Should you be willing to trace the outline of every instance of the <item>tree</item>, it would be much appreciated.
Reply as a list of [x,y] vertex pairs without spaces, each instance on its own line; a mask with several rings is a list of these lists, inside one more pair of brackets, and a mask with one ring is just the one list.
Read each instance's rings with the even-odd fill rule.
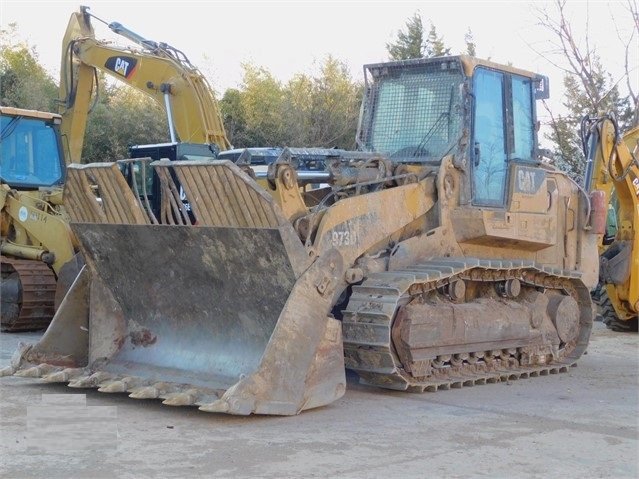
[[[426,36],[423,23],[420,13],[416,12],[406,23],[406,30],[400,30],[397,34],[397,38],[395,42],[386,44],[386,48],[391,61],[412,59],[415,58],[427,58],[439,56],[450,55],[451,49],[445,45],[443,36],[438,35],[435,25],[430,22],[430,31]],[[465,37],[468,53],[475,56],[475,46],[472,38],[472,34],[469,30]]]
[[428,58],[431,57],[450,55],[450,48],[446,47],[444,43],[443,36],[438,36],[437,31],[435,26],[431,22],[431,27],[427,38],[425,42],[424,51],[424,56]]
[[[623,96],[619,90],[619,82],[614,80],[603,64],[594,47],[590,44],[587,33],[583,43],[574,35],[566,11],[567,0],[554,0],[555,12],[550,13],[545,9],[538,10],[540,23],[554,34],[558,41],[558,48],[552,53],[559,58],[560,64],[555,62],[565,71],[564,79],[565,95],[562,103],[567,113],[554,115],[546,104],[546,108],[551,118],[550,126],[551,130],[547,137],[555,146],[554,154],[558,166],[566,171],[579,182],[583,175],[585,160],[581,149],[580,128],[581,119],[586,115],[597,114],[601,112],[611,112],[615,113],[623,130],[632,123],[633,113],[638,109],[636,94],[629,80],[628,87],[629,95]],[[631,40],[639,31],[639,22],[636,15],[637,10],[635,5],[635,30],[631,36]],[[626,61],[628,56],[628,45],[633,43],[629,40],[625,45]],[[626,62],[626,78],[631,76]]]
[[417,58],[421,58],[425,56],[425,44],[423,23],[420,15],[417,11],[406,23],[406,31],[400,30],[397,35],[397,39],[395,43],[387,43],[386,46],[391,61]]
[[38,54],[35,48],[30,46],[24,41],[17,39],[17,25],[14,23],[9,25],[7,30],[0,30],[0,104],[13,107],[46,111],[57,112],[57,86],[51,77],[38,62]]
[[[634,21],[634,29],[632,33],[626,37],[625,42],[624,57],[626,87],[628,92],[628,99],[630,107],[632,111],[631,125],[635,126],[639,126],[639,90],[639,85],[632,80],[637,80],[636,72],[631,72],[630,59],[631,54],[636,59],[637,51],[637,43],[639,35],[639,6],[635,1],[627,0],[627,6],[628,14]],[[619,34],[619,38],[623,41],[623,37]]]
[[476,46],[472,32],[470,28],[469,27],[464,37],[464,39],[466,46],[466,54],[470,56],[475,57],[476,55]]
[[316,107],[316,103],[313,99],[315,88],[314,80],[308,75],[299,73],[295,75],[289,82],[286,89],[286,105],[283,119],[287,126],[287,130],[290,135],[286,142],[290,146],[320,146],[315,140],[314,136],[311,132],[314,127],[314,112]]
[[248,146],[246,113],[242,103],[242,91],[232,88],[226,90],[222,98],[218,103],[225,131],[230,143],[235,147],[244,146]]
[[285,86],[276,80],[267,69],[250,64],[244,64],[244,79],[240,89],[230,89],[225,92],[219,104],[227,134],[234,147],[316,147],[354,149],[362,85],[353,81],[345,64],[329,55],[321,65],[319,75],[297,74]]
[[361,92],[361,85],[352,81],[348,68],[344,63],[329,55],[321,66],[321,75],[314,77],[299,74],[286,86],[286,108],[284,116],[285,129],[289,133],[288,144],[292,146],[313,146],[330,148],[335,147],[350,149],[354,147]]
[[284,94],[281,85],[266,68],[256,66],[248,62],[242,65],[244,72],[241,99],[240,103],[246,119],[245,144],[237,143],[236,147],[284,146],[285,132],[282,126],[282,117]]
[[102,93],[88,118],[82,157],[82,163],[113,161],[130,157],[127,147],[131,145],[160,143],[170,141],[168,123],[164,109],[149,97],[126,85],[111,85],[101,88]]

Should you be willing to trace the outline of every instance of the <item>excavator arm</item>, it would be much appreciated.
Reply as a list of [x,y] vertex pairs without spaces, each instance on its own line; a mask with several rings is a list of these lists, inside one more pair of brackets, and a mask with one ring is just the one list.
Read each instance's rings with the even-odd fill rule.
[[594,118],[584,118],[582,136],[587,160],[586,179],[585,184],[593,191],[603,191],[606,205],[615,197],[618,229],[611,245],[604,244],[604,235],[600,235],[600,283],[605,287],[606,297],[604,301],[610,302],[616,316],[612,321],[624,330],[623,324],[633,322],[636,326],[639,308],[639,127],[634,127],[621,135],[615,117],[609,114]]
[[79,12],[72,13],[63,39],[62,50],[60,88],[60,113],[63,117],[62,129],[69,142],[69,162],[80,162],[87,118],[98,85],[97,72],[103,72],[133,87],[151,97],[167,112],[171,134],[171,141],[214,144],[222,151],[231,147],[225,132],[213,91],[207,80],[182,52],[165,43],[149,41],[115,22],[107,24],[111,30],[137,44],[141,48],[121,47],[96,39],[91,19],[88,7],[81,7]]

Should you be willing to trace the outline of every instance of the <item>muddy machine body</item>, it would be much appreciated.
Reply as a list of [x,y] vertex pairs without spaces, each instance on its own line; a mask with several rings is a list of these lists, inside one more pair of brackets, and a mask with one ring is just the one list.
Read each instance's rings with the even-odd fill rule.
[[[65,195],[87,264],[42,341],[19,351],[7,372],[143,398],[156,397],[171,405],[191,405],[214,413],[291,415],[333,402],[345,393],[345,367],[355,371],[362,382],[378,387],[414,391],[429,391],[566,371],[587,347],[593,316],[589,291],[598,282],[597,237],[591,226],[590,196],[563,173],[544,163],[538,156],[535,99],[547,95],[547,80],[540,75],[463,56],[366,65],[366,87],[358,135],[358,151],[324,150],[326,170],[298,173],[288,149],[268,167],[266,187],[239,161],[154,161],[147,165],[161,180],[162,215],[151,214],[140,192],[132,192],[117,163],[70,167]],[[298,187],[305,182],[325,186],[305,191]]]

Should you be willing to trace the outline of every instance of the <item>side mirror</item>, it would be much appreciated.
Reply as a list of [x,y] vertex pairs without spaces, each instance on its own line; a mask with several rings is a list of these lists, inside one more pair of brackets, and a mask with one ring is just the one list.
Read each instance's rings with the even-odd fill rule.
[[537,75],[534,80],[535,88],[535,99],[540,100],[549,99],[550,95],[549,88],[549,80],[547,76],[541,75]]

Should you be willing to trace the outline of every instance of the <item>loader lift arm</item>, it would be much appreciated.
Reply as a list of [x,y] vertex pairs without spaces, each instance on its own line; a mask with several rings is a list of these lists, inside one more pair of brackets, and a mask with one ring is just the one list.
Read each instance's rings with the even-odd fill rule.
[[582,141],[587,162],[585,185],[592,191],[598,190],[604,193],[606,210],[614,195],[618,228],[612,243],[607,245],[603,234],[599,236],[600,254],[600,282],[597,300],[602,308],[604,322],[613,330],[637,330],[639,307],[639,127],[632,128],[621,135],[615,116],[611,114],[592,117],[585,117],[582,122]]

